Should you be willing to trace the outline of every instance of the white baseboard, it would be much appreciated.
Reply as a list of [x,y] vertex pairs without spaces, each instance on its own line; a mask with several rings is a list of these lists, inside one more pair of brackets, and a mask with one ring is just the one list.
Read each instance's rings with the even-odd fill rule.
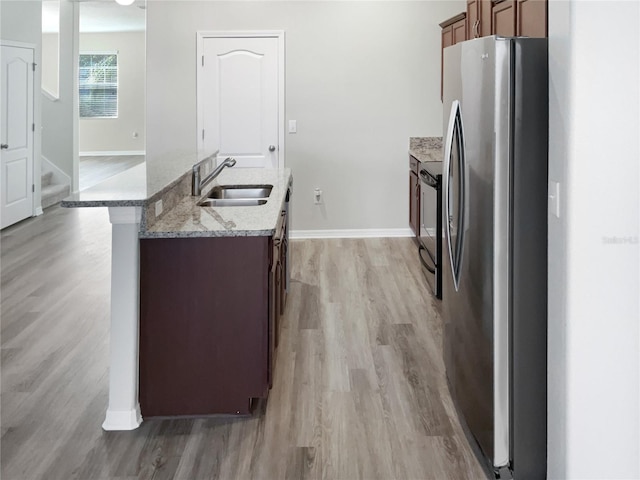
[[62,170],[43,155],[41,155],[42,162],[41,167],[42,172],[46,172],[50,171],[53,173],[52,177],[53,183],[64,185],[71,185],[71,177]]
[[292,230],[290,234],[290,238],[295,239],[316,239],[339,238],[377,238],[400,237],[412,237],[414,235],[410,228],[398,228],[394,229],[352,229],[330,230]]
[[139,427],[142,422],[142,418],[139,404],[137,404],[133,410],[121,411],[107,410],[105,421],[103,422],[102,427],[105,431],[124,431],[133,430]]
[[37,206],[39,207],[36,207],[34,216],[39,216],[43,214],[43,210],[41,206]]
[[85,156],[131,156],[144,155],[147,153],[144,151],[86,151],[84,152],[80,152],[79,155],[80,157]]

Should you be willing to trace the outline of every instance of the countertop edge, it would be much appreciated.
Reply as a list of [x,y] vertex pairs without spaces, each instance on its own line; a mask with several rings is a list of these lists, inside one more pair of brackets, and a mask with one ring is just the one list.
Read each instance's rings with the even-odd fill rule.
[[62,200],[60,203],[61,207],[69,208],[102,207],[142,207],[146,205],[148,200],[87,200],[83,201],[79,200]]

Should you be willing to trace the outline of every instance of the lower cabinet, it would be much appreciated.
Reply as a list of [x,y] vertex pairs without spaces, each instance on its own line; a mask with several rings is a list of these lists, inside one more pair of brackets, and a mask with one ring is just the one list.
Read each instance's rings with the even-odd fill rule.
[[[143,239],[140,243],[140,285],[139,398],[143,417],[223,414],[250,414],[254,398],[267,398],[273,379],[273,370],[279,315],[284,305],[282,251],[283,240],[276,229],[274,237],[223,237],[160,239]],[[281,229],[280,235],[286,235],[286,229]]]

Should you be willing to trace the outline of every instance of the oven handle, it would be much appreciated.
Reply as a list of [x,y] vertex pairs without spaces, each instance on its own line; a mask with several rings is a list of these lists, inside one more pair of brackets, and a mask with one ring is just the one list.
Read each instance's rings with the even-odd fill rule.
[[435,269],[431,268],[424,260],[422,255],[422,251],[426,251],[428,253],[426,254],[430,256],[431,259],[431,256],[428,251],[424,246],[420,245],[419,248],[419,256],[422,266],[426,269],[431,273],[434,274],[436,273]]
[[432,187],[436,189],[440,188],[439,187],[437,180],[425,170],[423,169],[421,170],[420,171],[420,175],[423,182]]

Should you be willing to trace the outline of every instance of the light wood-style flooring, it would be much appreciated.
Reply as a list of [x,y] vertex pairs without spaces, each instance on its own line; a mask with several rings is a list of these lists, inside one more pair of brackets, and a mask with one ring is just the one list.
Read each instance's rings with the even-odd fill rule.
[[463,435],[448,394],[441,352],[442,327],[436,302],[429,295],[420,270],[415,247],[410,239],[292,240],[292,282],[276,360],[275,381],[268,401],[250,418],[201,418],[145,421],[139,429],[129,432],[104,432],[101,427],[107,403],[108,382],[110,261],[110,227],[106,209],[65,209],[54,206],[45,214],[1,231],[1,476],[2,480],[71,479],[345,479],[478,479],[485,478]]
[[79,170],[79,189],[83,190],[95,185],[108,178],[144,162],[146,156],[142,155],[132,155],[130,156],[84,156],[80,157]]

